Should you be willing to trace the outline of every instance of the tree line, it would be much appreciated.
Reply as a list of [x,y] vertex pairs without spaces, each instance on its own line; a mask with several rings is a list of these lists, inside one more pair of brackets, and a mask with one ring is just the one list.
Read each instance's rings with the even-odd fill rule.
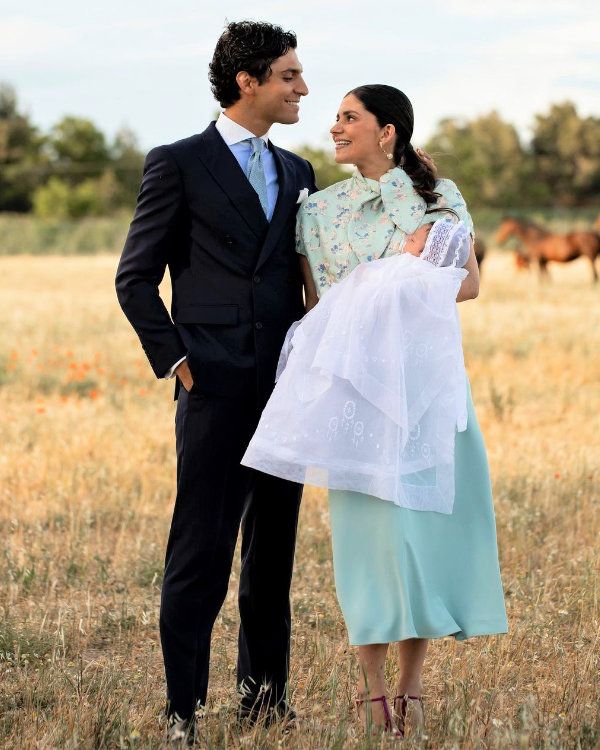
[[19,110],[16,93],[10,85],[0,83],[0,211],[33,212],[40,217],[63,218],[76,218],[88,215],[109,215],[123,208],[130,209],[134,203],[139,186],[144,158],[133,132],[126,128],[121,129],[110,143],[105,136],[89,119],[69,115],[64,117],[46,133],[41,133],[26,114]]
[[[598,202],[600,191],[600,118],[580,116],[573,102],[552,104],[547,112],[535,115],[530,142],[524,143],[514,126],[493,112],[471,120],[447,118],[440,121],[425,148],[435,159],[440,175],[449,177],[457,183],[471,207],[564,207],[587,206]],[[138,191],[144,157],[134,133],[127,128],[121,129],[111,142],[89,119],[66,115],[46,133],[42,133],[19,108],[15,90],[8,83],[0,84],[0,212],[32,212],[40,217],[75,218],[87,215],[109,215],[122,209],[131,210]],[[334,163],[331,150],[305,146],[297,151],[313,163],[319,186],[324,187],[346,177],[349,172]]]

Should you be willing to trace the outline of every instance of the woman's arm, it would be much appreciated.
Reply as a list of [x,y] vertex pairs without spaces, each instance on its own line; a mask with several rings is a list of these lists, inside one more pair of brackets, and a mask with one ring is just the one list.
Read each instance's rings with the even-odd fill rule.
[[455,301],[460,302],[471,299],[475,299],[478,295],[479,291],[479,270],[474,250],[474,244],[471,239],[471,247],[469,257],[464,267],[468,271],[468,275],[462,283]]
[[300,261],[303,280],[305,300],[306,312],[310,311],[318,302],[318,296],[317,291],[311,272],[309,263],[307,257],[303,255],[300,255]]

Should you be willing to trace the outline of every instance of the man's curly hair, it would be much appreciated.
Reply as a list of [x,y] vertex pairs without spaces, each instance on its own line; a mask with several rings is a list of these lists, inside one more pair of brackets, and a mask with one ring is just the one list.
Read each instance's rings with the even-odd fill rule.
[[259,84],[263,83],[271,76],[271,63],[298,45],[294,32],[284,31],[281,27],[264,22],[242,21],[229,23],[217,43],[212,60],[209,66],[209,78],[214,96],[224,109],[232,105],[240,98],[240,91],[235,76],[241,71],[245,71],[258,80]]

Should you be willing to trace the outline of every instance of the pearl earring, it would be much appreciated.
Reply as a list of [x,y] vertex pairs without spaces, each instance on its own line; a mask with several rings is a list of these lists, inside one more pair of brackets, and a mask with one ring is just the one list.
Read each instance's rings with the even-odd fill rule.
[[388,153],[384,150],[382,142],[380,140],[379,145],[379,146],[383,153],[389,161],[393,159],[393,153]]

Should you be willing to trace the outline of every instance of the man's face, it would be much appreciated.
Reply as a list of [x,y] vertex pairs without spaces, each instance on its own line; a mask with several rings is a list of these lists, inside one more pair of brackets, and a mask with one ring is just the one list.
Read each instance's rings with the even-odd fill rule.
[[255,89],[255,96],[253,105],[263,118],[273,123],[292,124],[298,122],[300,98],[308,94],[308,89],[302,76],[302,67],[294,49],[290,49],[285,55],[276,59],[271,66],[271,75],[264,83]]

